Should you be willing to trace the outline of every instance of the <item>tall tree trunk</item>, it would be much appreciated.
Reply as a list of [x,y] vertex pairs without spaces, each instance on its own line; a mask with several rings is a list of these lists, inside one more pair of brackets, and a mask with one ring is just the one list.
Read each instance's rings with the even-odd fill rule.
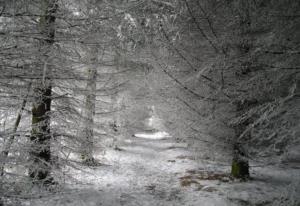
[[[239,18],[238,30],[238,34],[237,39],[239,40],[237,44],[237,57],[242,61],[238,66],[241,71],[244,69],[243,66],[246,62],[249,54],[251,44],[251,40],[248,35],[249,35],[249,31],[251,27],[251,22],[249,1],[239,0],[235,0],[233,3]],[[233,145],[233,156],[231,172],[232,176],[237,178],[244,179],[249,178],[249,164],[246,153],[244,144],[240,143],[239,137],[247,127],[247,123],[242,123],[235,126],[234,131],[235,129],[235,137]],[[242,112],[246,110],[248,105],[247,101],[242,100],[237,102],[236,107],[236,115],[238,116],[242,114]]]
[[51,139],[50,126],[51,97],[52,90],[51,81],[49,74],[51,68],[47,68],[48,53],[51,49],[54,42],[56,13],[58,8],[57,0],[40,0],[41,8],[45,10],[45,15],[41,17],[40,22],[40,26],[42,39],[40,43],[42,48],[44,63],[44,67],[40,69],[43,73],[43,77],[36,84],[34,90],[34,100],[32,108],[32,127],[30,140],[31,142],[30,154],[30,158],[31,164],[29,170],[29,176],[32,178],[33,182],[42,182],[48,184],[52,182],[50,161],[51,155],[50,143]]
[[[118,109],[118,92],[112,92],[111,97],[111,110],[113,113],[113,128],[112,128],[114,132],[117,132],[118,130],[118,123],[119,125],[117,113],[115,111],[119,110]],[[114,57],[114,60],[116,72],[118,72],[120,69],[121,60],[121,56],[117,50],[116,53]]]
[[83,140],[81,157],[83,162],[88,165],[95,165],[96,163],[95,159],[93,157],[93,151],[94,143],[93,145],[94,137],[94,123],[95,109],[96,93],[96,89],[97,71],[95,66],[91,66],[88,70],[88,82],[87,80],[86,90],[85,109],[83,117],[84,117],[84,121]]
[[[119,109],[119,98],[118,91],[112,91],[111,95],[111,105],[110,109],[112,113],[112,121],[110,125],[111,128],[113,133],[113,140],[112,147],[117,150],[119,150],[120,149],[117,144],[118,144],[118,135],[120,123],[119,113],[117,112]],[[115,52],[114,61],[116,71],[117,73],[120,69],[121,63],[121,57],[120,53],[116,50]],[[115,82],[115,79],[114,80]]]

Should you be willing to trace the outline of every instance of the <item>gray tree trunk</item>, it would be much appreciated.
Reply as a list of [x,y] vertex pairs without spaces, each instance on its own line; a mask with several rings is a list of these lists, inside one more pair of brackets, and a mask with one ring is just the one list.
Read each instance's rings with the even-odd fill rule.
[[[235,137],[233,144],[233,156],[231,170],[231,175],[236,178],[245,179],[249,178],[250,174],[249,171],[249,165],[245,148],[246,145],[241,144],[238,139],[245,129],[248,126],[242,123],[240,124],[235,126],[234,130],[235,130]],[[236,112],[238,113],[242,111],[244,107],[244,103],[239,102],[237,106],[237,110]]]
[[95,64],[88,69],[88,79],[86,87],[86,89],[85,106],[83,115],[84,121],[83,137],[82,150],[81,156],[83,163],[87,164],[88,165],[95,165],[96,163],[94,158],[93,157],[93,151],[94,143],[93,145],[94,137],[94,120],[95,112],[96,92],[97,70]]
[[54,42],[55,30],[56,13],[58,8],[57,0],[39,0],[41,7],[45,11],[45,15],[40,18],[40,25],[42,41],[40,39],[41,49],[44,55],[40,61],[44,61],[44,67],[40,69],[43,71],[43,76],[36,84],[33,91],[34,99],[32,110],[32,127],[30,141],[31,141],[30,156],[30,160],[31,164],[29,168],[29,175],[33,182],[41,182],[47,184],[52,183],[50,159],[51,157],[50,140],[51,142],[50,123],[51,99],[52,88],[51,84],[51,80],[49,74],[51,70],[47,66],[47,54],[51,49]]
[[[237,0],[232,2],[233,3],[239,17],[239,30],[237,38],[239,39],[237,46],[237,57],[240,59],[245,59],[247,56],[250,49],[251,44],[251,40],[248,36],[251,25],[251,18],[249,14],[250,10],[249,3],[248,1],[241,0]],[[245,179],[249,178],[249,165],[245,148],[246,145],[241,144],[238,139],[239,137],[247,127],[244,122],[240,124],[235,126],[234,131],[235,129],[235,137],[233,143],[233,155],[231,171],[231,175],[236,178]],[[237,102],[236,107],[236,113],[238,117],[246,108],[248,104],[243,100]],[[240,66],[239,64],[239,69],[243,69],[242,62]]]

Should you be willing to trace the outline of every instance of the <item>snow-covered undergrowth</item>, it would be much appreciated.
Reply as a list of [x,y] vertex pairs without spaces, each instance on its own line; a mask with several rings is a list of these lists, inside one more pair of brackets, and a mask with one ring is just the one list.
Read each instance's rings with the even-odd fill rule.
[[[249,205],[262,206],[267,205],[297,206],[299,202],[299,169],[268,167],[256,167],[252,169],[253,180],[246,182],[237,181],[227,178],[230,169],[229,162],[217,162],[207,159],[203,160],[199,159],[199,155],[189,150],[186,143],[180,143],[162,131],[161,133],[145,134],[141,133],[133,137],[127,138],[118,150],[108,148],[103,156],[103,151],[96,151],[96,157],[103,165],[96,167],[89,167],[79,164],[75,164],[76,167],[65,166],[63,176],[60,177],[60,184],[56,190],[31,198],[20,201],[20,205],[37,206],[52,206],[56,205],[77,206],[162,206],[181,206],[185,205],[194,206],[238,206]],[[208,145],[203,145],[202,151],[209,150]]]

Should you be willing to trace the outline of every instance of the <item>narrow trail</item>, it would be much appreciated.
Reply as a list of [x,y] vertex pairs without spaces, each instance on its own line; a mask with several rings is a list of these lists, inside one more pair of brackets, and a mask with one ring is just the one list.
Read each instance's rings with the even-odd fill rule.
[[[187,159],[179,159],[176,157],[193,156],[188,152],[186,143],[177,143],[175,139],[164,133],[160,132],[151,134],[138,134],[134,137],[127,139],[122,147],[122,151],[108,151],[106,157],[109,163],[113,163],[111,178],[102,177],[102,185],[101,190],[108,193],[108,203],[102,205],[144,205],[159,205],[163,206],[168,205],[199,205],[199,200],[203,200],[202,205],[212,205],[216,205],[217,197],[213,194],[214,201],[210,204],[210,195],[205,191],[199,199],[200,191],[194,192],[188,188],[183,188],[180,184],[179,178],[188,170],[194,169],[199,167],[199,163],[195,161]],[[224,199],[220,197],[220,205],[224,205]],[[114,199],[109,194],[115,195]]]
[[56,198],[52,198],[46,201],[42,199],[34,203],[37,205],[43,202],[43,205],[98,206],[159,206],[169,206],[195,205],[208,206],[227,205],[227,199],[222,192],[212,191],[199,191],[199,189],[190,187],[184,187],[180,185],[180,177],[185,174],[185,171],[199,168],[199,162],[189,159],[181,159],[177,157],[191,156],[185,143],[179,143],[173,138],[163,133],[155,133],[151,134],[141,134],[124,140],[124,144],[120,146],[121,150],[107,150],[104,156],[100,157],[106,166],[91,168],[86,167],[81,170],[70,170],[69,172],[75,179],[82,183],[74,184],[75,183],[66,184],[71,193],[67,195],[62,194]]

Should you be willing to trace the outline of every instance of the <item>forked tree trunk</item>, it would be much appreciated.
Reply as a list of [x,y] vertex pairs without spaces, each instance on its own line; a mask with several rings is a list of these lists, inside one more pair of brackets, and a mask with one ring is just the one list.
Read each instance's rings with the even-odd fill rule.
[[43,67],[40,68],[40,71],[43,71],[43,77],[37,82],[33,91],[34,100],[32,108],[32,127],[30,140],[31,142],[31,146],[29,154],[30,158],[31,165],[29,167],[29,175],[33,182],[41,182],[47,184],[52,183],[50,161],[51,157],[50,140],[51,142],[50,123],[51,99],[52,88],[51,81],[49,74],[52,68],[47,68],[47,54],[51,49],[54,42],[56,13],[58,8],[57,0],[39,0],[41,8],[45,11],[45,15],[40,18],[40,26],[42,39],[40,42],[42,50],[45,55],[43,58],[46,59]]

